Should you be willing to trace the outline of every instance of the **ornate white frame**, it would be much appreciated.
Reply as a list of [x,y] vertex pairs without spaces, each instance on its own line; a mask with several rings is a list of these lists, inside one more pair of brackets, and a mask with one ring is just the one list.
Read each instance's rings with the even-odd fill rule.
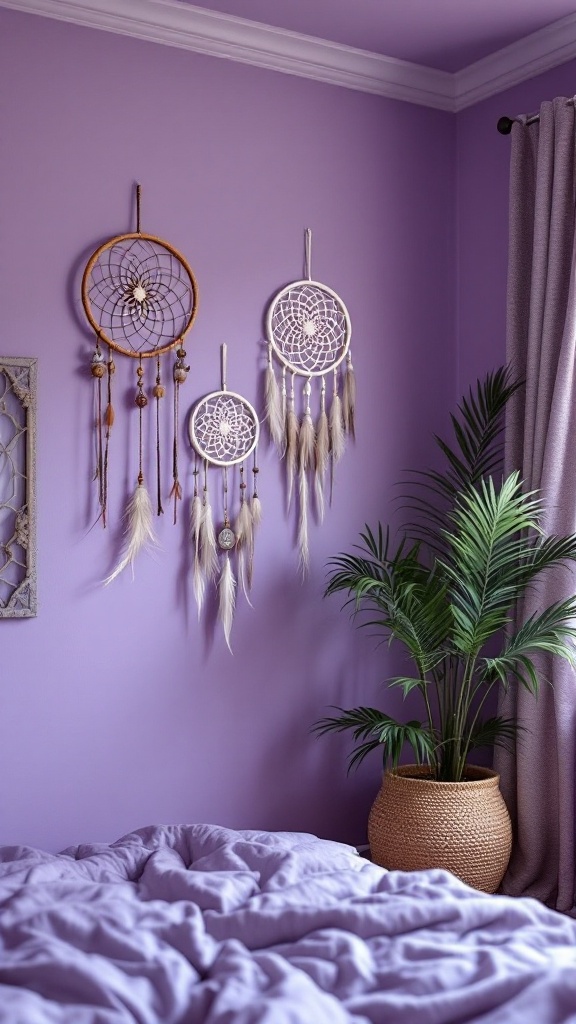
[[[0,395],[0,469],[3,461],[8,466],[13,489],[9,495],[0,475],[0,511],[7,509],[14,513],[13,528],[9,536],[0,532],[0,587],[8,588],[13,585],[13,590],[6,600],[0,592],[0,618],[27,618],[37,615],[36,532],[36,505],[35,494],[36,472],[36,409],[37,387],[37,359],[25,357],[0,357],[0,382],[3,377],[7,385]],[[5,396],[8,390],[16,400],[22,417],[12,438],[5,439],[1,427],[2,416],[7,416],[14,421],[14,416],[6,409]],[[10,544],[18,546],[23,553],[22,560],[16,561],[22,571],[20,581],[8,582],[1,575],[14,561]],[[17,493],[17,477],[21,477],[24,483],[20,487],[21,497],[14,503],[14,498]]]

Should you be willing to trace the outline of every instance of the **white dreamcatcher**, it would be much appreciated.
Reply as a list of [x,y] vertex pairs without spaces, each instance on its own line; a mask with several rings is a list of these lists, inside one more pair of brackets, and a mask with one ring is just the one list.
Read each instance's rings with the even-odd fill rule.
[[[293,282],[279,291],[268,309],[266,324],[268,343],[268,359],[265,380],[265,399],[268,424],[271,436],[281,456],[285,458],[287,485],[287,505],[290,510],[296,478],[298,482],[298,544],[301,570],[306,573],[309,563],[308,520],[310,501],[310,483],[312,479],[317,514],[320,521],[324,519],[327,470],[330,464],[330,501],[332,496],[334,468],[344,453],[346,434],[354,436],[356,385],[350,350],[351,322],[344,302],[332,289],[311,278],[311,229],[305,229],[305,279]],[[320,382],[317,413],[313,413],[313,382],[317,378]],[[301,412],[295,384],[295,377],[305,377],[302,393]],[[274,363],[274,355],[281,364],[281,383],[277,378]],[[332,378],[328,397],[326,377]]]
[[[191,537],[193,548],[193,587],[199,617],[203,607],[207,583],[217,583],[219,616],[229,650],[235,606],[237,579],[248,600],[253,576],[255,530],[261,521],[261,508],[257,484],[259,470],[256,457],[260,428],[258,417],[250,403],[240,395],[227,389],[226,376],[227,346],[221,345],[221,390],[209,394],[197,403],[189,416],[189,438],[198,458],[194,470],[194,488],[191,516]],[[216,532],[209,490],[209,466],[220,468],[222,473],[222,517],[220,529]],[[235,516],[231,519],[229,500],[229,470],[238,466],[239,497]],[[246,464],[251,455],[252,495],[247,496]],[[231,555],[236,557],[236,574],[232,566]]]

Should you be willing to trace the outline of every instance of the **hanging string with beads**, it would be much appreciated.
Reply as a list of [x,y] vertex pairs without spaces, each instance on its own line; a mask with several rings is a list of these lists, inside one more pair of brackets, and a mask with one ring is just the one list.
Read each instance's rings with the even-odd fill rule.
[[152,506],[145,482],[143,466],[143,413],[148,403],[148,399],[144,391],[142,358],[141,357],[136,371],[137,377],[137,384],[135,402],[138,409],[139,421],[138,425],[139,451],[137,485],[127,507],[127,519],[126,538],[123,553],[115,569],[104,582],[108,585],[129,565],[133,570],[136,557],[143,547],[156,544],[156,539],[152,525]]
[[157,359],[157,368],[156,379],[153,391],[153,395],[156,400],[156,464],[157,486],[157,516],[161,516],[164,512],[162,505],[161,488],[161,454],[160,431],[160,401],[165,395],[165,388],[161,381],[161,374],[160,357],[158,354]]
[[298,452],[300,427],[298,418],[295,407],[295,373],[292,372],[290,392],[286,415],[286,452],[287,498],[287,509],[289,510],[291,505]]
[[106,519],[104,497],[103,435],[102,398],[102,379],[106,372],[105,362],[101,351],[99,338],[97,338],[95,350],[91,362],[91,373],[94,380],[94,416],[95,468],[93,479],[98,482],[98,502],[104,527],[106,524]]
[[223,565],[218,585],[219,605],[219,618],[222,625],[227,646],[231,652],[230,640],[235,608],[236,581],[234,576],[229,552],[235,545],[236,538],[231,528],[228,510],[228,469],[224,466],[223,473],[223,483],[224,525],[218,536],[218,543],[220,550],[224,552]]
[[254,451],[252,471],[253,477],[253,488],[251,501],[252,535],[251,546],[248,563],[248,571],[247,575],[248,585],[248,591],[252,588],[254,565],[255,537],[256,531],[260,524],[262,519],[262,509],[257,486],[259,470],[257,462],[257,446]]
[[193,475],[194,483],[191,510],[190,533],[193,550],[193,590],[198,612],[198,618],[200,619],[205,593],[206,581],[202,568],[201,547],[203,504],[200,496],[198,484],[199,471],[198,464],[198,456],[195,456]]
[[304,576],[308,570],[310,557],[308,535],[308,515],[309,495],[308,474],[314,465],[315,443],[315,433],[310,404],[311,382],[309,377],[304,386],[304,395],[305,409],[300,428],[299,449],[299,509],[298,542],[301,570]]
[[139,463],[138,484],[142,485],[144,481],[143,466],[143,409],[148,405],[148,399],[144,391],[143,380],[144,370],[142,364],[142,359],[140,359],[137,369],[137,391],[135,399],[135,403],[138,409],[139,423],[138,429],[139,435]]
[[177,506],[182,497],[182,488],[179,479],[178,457],[179,447],[179,395],[180,387],[186,380],[190,367],[185,364],[186,351],[180,345],[176,353],[176,360],[173,373],[174,383],[174,414],[173,437],[173,484],[169,495],[174,501],[174,510],[173,523],[177,523]]
[[342,405],[342,401],[339,395],[338,388],[338,371],[335,367],[333,374],[333,394],[330,412],[330,445],[331,463],[330,486],[330,504],[332,502],[335,472],[335,467],[342,457],[345,450],[345,435]]
[[330,448],[330,435],[328,418],[326,410],[326,383],[323,376],[321,383],[320,406],[320,413],[316,430],[316,440],[314,477],[316,508],[319,521],[323,523],[325,510],[324,492],[325,488],[325,478]]
[[111,430],[114,423],[115,416],[112,398],[112,382],[116,368],[112,356],[112,350],[108,347],[107,378],[107,405],[104,419],[105,425],[104,454],[103,481],[103,518],[104,526],[106,526],[108,499],[108,479],[109,453]]
[[244,464],[240,465],[240,504],[234,527],[234,531],[236,538],[236,546],[238,569],[238,580],[250,605],[247,567],[247,561],[250,557],[250,553],[253,549],[253,522],[251,506],[246,496],[247,487],[244,476]]

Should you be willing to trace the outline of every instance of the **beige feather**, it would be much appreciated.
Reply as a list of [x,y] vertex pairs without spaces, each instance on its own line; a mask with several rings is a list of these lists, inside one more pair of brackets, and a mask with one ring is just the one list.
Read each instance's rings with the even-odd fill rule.
[[226,553],[223,567],[218,586],[219,596],[219,617],[223,627],[226,643],[231,653],[230,639],[235,607],[235,597],[236,581],[235,581],[230,560],[228,553]]
[[342,403],[339,395],[335,391],[332,401],[330,411],[330,442],[331,464],[330,497],[330,503],[332,503],[335,468],[344,453],[346,443],[343,420],[342,409]]
[[193,570],[193,590],[198,610],[198,618],[200,616],[204,600],[206,581],[202,571],[200,552],[201,526],[203,513],[202,502],[199,495],[195,494],[192,502],[191,517],[191,528],[190,530],[191,540],[194,547]]
[[300,471],[299,478],[299,511],[298,534],[299,564],[303,577],[308,573],[310,557],[308,533],[308,483],[307,476],[305,471]]
[[286,464],[287,488],[287,508],[289,511],[291,504],[298,456],[299,438],[299,432],[300,428],[293,401],[292,400],[288,407],[286,418],[286,448],[285,452]]
[[344,375],[343,394],[342,410],[344,426],[347,433],[355,438],[355,416],[356,394],[356,383],[353,365],[350,355],[348,355],[346,370]]
[[205,494],[200,529],[200,558],[201,570],[205,580],[212,580],[216,577],[219,567],[216,537],[211,506],[207,492]]
[[248,593],[250,585],[246,568],[246,558],[250,559],[250,554],[253,549],[253,525],[252,514],[249,502],[244,499],[241,503],[239,512],[235,524],[234,532],[236,536],[236,546],[238,565],[238,579],[248,603],[251,604]]
[[285,443],[284,420],[282,414],[282,399],[280,390],[271,360],[271,356],[266,369],[265,380],[265,396],[266,414],[271,437],[280,454],[283,455],[285,448]]
[[314,424],[310,413],[308,409],[304,415],[300,429],[299,458],[299,512],[298,543],[300,554],[300,564],[303,574],[307,572],[309,564],[308,521],[308,471],[312,468],[314,460],[315,438]]
[[251,500],[251,508],[253,528],[253,533],[260,524],[262,520],[262,509],[261,502],[258,495],[255,493]]
[[324,492],[325,476],[328,463],[330,446],[330,436],[328,419],[325,408],[324,399],[323,395],[322,406],[316,432],[315,467],[314,480],[315,488],[316,506],[319,518],[323,522],[325,509]]
[[248,568],[247,572],[248,586],[250,591],[252,587],[254,562],[255,540],[255,533],[261,522],[262,518],[262,509],[260,500],[258,495],[254,494],[251,500],[252,530],[252,539],[248,562]]
[[127,524],[125,545],[121,559],[115,569],[104,581],[104,585],[109,585],[126,567],[130,566],[134,576],[134,562],[137,556],[143,548],[154,546],[157,542],[152,525],[153,519],[153,511],[149,495],[144,483],[139,483],[136,488],[128,504],[126,511]]

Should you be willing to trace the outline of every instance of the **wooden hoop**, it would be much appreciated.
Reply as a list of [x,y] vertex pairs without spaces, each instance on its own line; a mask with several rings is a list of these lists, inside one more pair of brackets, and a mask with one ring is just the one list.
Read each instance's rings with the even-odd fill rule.
[[[196,317],[198,306],[198,291],[195,276],[189,264],[179,251],[162,238],[137,231],[116,236],[112,238],[98,248],[89,259],[83,274],[81,291],[83,307],[90,324],[100,340],[116,351],[135,359],[156,357],[169,351],[182,342],[185,336],[192,326]],[[182,266],[189,277],[192,288],[193,303],[189,319],[183,331],[172,341],[164,345],[145,352],[138,352],[125,348],[108,337],[92,315],[90,303],[88,296],[88,282],[94,266],[103,252],[108,250],[118,243],[137,239],[157,244],[167,250]]]

